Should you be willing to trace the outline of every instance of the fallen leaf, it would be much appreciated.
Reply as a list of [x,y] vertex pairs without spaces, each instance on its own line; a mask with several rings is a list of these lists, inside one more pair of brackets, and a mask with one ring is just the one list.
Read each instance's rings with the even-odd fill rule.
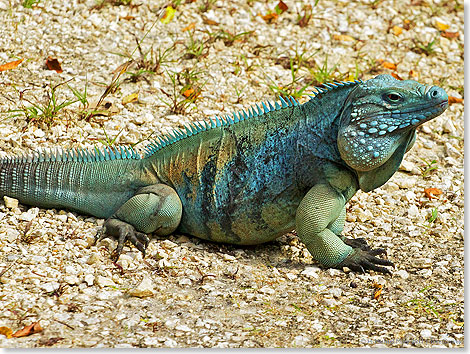
[[341,35],[336,34],[332,37],[336,40],[343,41],[353,41],[355,40],[352,36],[340,34]]
[[195,28],[196,24],[197,23],[193,22],[191,23],[187,26],[182,29],[182,32],[185,32],[191,30]]
[[41,327],[39,323],[39,321],[35,322],[34,322],[30,325],[26,326],[23,328],[15,332],[12,336],[13,337],[21,337],[28,336],[32,334],[40,332],[43,330]]
[[398,26],[393,26],[392,31],[396,37],[397,36],[399,35],[403,32],[403,28],[402,28]]
[[275,21],[279,16],[278,14],[274,12],[271,12],[265,15],[260,15],[267,23],[271,23]]
[[218,25],[219,23],[206,17],[207,16],[202,16],[203,22],[208,25]]
[[165,13],[161,19],[160,20],[163,24],[167,24],[171,22],[174,17],[176,10],[171,6],[167,6],[165,12]]
[[436,28],[441,31],[443,31],[447,30],[450,26],[446,24],[442,23],[438,21],[436,21]]
[[377,300],[381,296],[383,288],[383,285],[376,283],[373,284],[374,288],[379,289],[374,292],[374,299]]
[[393,70],[397,70],[397,65],[393,63],[387,61],[381,60],[379,60],[379,61],[383,67],[389,69]]
[[391,76],[398,80],[402,81],[404,79],[400,77],[397,73],[393,72],[392,71]]
[[452,96],[449,96],[448,99],[449,104],[458,103],[463,103],[463,99],[461,98],[456,97]]
[[412,24],[410,20],[405,19],[403,22],[403,27],[405,30],[409,30],[410,29]]
[[282,14],[284,12],[288,10],[288,6],[281,0],[276,6],[275,8],[275,12],[278,14]]
[[63,337],[53,337],[46,340],[42,340],[37,343],[41,346],[51,346],[64,339]]
[[414,70],[410,70],[409,72],[409,76],[414,78],[418,77],[418,72]]
[[426,188],[424,191],[424,193],[430,200],[434,198],[434,199],[438,199],[438,197],[437,196],[442,194],[442,192],[440,189],[436,188]]
[[133,93],[124,97],[122,100],[122,104],[125,105],[134,102],[138,100],[138,92],[134,92],[136,93]]
[[1,334],[5,335],[7,339],[11,338],[12,337],[12,333],[13,333],[11,329],[8,327],[0,327],[0,334]]
[[46,66],[48,69],[49,70],[53,70],[57,72],[57,73],[61,73],[63,72],[60,62],[55,58],[53,58],[49,56],[46,60]]
[[126,16],[121,16],[120,19],[127,20],[131,20],[135,19],[135,16],[128,15]]
[[194,93],[194,89],[192,88],[188,88],[190,89],[185,90],[183,93],[184,96],[188,98]]
[[0,72],[2,71],[14,69],[23,61],[23,59],[19,59],[19,60],[14,61],[0,65]]
[[460,32],[453,32],[443,31],[442,33],[441,31],[441,36],[449,39],[458,38],[460,34],[458,33]]

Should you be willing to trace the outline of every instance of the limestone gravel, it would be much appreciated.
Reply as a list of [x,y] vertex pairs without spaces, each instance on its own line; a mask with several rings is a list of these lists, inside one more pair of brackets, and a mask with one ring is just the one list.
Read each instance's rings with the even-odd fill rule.
[[[0,207],[0,325],[16,330],[39,320],[44,331],[27,337],[9,339],[0,334],[0,347],[370,347],[464,347],[464,234],[463,217],[464,195],[463,104],[452,104],[446,113],[420,128],[415,146],[389,183],[368,194],[360,192],[349,202],[345,236],[364,237],[375,247],[384,247],[397,266],[392,277],[372,273],[362,274],[319,267],[293,233],[268,244],[248,247],[215,244],[177,234],[150,242],[145,260],[136,249],[127,246],[116,265],[109,259],[116,242],[106,239],[94,246],[93,239],[103,220],[64,211],[27,207],[7,198]],[[289,58],[302,55],[306,63],[298,72],[297,90],[323,69],[337,79],[370,78],[380,73],[391,73],[378,60],[397,64],[396,75],[443,86],[452,97],[463,97],[463,7],[459,2],[387,0],[381,1],[284,1],[289,9],[270,24],[260,18],[275,8],[277,1],[187,1],[177,5],[175,18],[167,25],[157,20],[168,3],[161,1],[107,1],[101,7],[93,0],[56,1],[44,0],[27,10],[20,1],[0,0],[0,64],[24,58],[18,69],[0,72],[0,154],[30,152],[49,147],[93,147],[111,138],[118,144],[135,144],[142,149],[152,132],[168,132],[171,128],[218,113],[228,113],[262,100],[276,99],[268,87],[283,87],[292,81]],[[28,124],[21,112],[7,112],[37,103],[45,104],[51,86],[68,82],[57,87],[58,101],[75,98],[67,85],[83,92],[86,86],[89,102],[97,102],[116,69],[133,53],[135,59],[142,57],[135,41],[141,39],[141,50],[148,60],[170,48],[155,74],[125,75],[118,88],[105,99],[110,114],[88,120],[78,117],[82,108],[79,101],[61,110],[50,125],[35,121]],[[195,104],[189,104],[184,113],[170,112],[168,94],[173,90],[170,73],[179,73],[178,91],[190,73],[200,78],[191,85],[203,89]],[[50,56],[62,62],[62,74],[45,69],[45,59]],[[309,4],[314,14],[305,28],[296,24]],[[430,187],[441,189],[443,194],[431,201],[423,192]],[[188,49],[202,43],[202,52],[198,59],[188,54]],[[123,105],[123,97],[138,92],[138,101]],[[393,26],[402,27],[402,34],[394,35]],[[438,23],[450,26],[445,30],[438,30]],[[128,71],[137,74],[139,69],[132,67]],[[379,296],[376,283],[383,287]]]

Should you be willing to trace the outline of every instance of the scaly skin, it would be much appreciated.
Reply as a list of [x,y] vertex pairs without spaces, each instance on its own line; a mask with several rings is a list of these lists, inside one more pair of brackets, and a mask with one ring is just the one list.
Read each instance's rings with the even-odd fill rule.
[[441,88],[424,86],[414,81],[398,81],[387,74],[370,80],[325,85],[314,98],[301,106],[294,99],[266,105],[222,119],[218,117],[207,122],[194,124],[158,140],[148,147],[146,155],[142,159],[129,149],[122,150],[117,157],[114,149],[91,153],[78,150],[60,158],[50,153],[28,158],[3,159],[0,163],[0,194],[18,198],[22,203],[46,207],[66,208],[107,219],[99,237],[114,237],[119,241],[113,257],[119,257],[125,240],[129,240],[144,253],[149,241],[147,234],[167,235],[175,231],[214,241],[245,245],[267,242],[295,228],[300,239],[305,243],[313,258],[328,267],[346,267],[361,271],[368,269],[387,273],[393,262],[376,257],[386,251],[382,249],[372,250],[364,240],[341,237],[345,218],[345,205],[358,189],[369,191],[382,185],[397,171],[405,153],[413,146],[416,127],[442,113],[447,107],[447,94]]

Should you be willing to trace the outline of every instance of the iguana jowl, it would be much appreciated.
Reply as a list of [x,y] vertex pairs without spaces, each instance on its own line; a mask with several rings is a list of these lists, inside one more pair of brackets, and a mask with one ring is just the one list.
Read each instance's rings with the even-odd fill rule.
[[120,147],[91,151],[81,149],[35,154],[24,157],[7,157],[0,160],[0,194],[19,199],[22,203],[49,208],[65,208],[107,219],[101,231],[101,237],[112,237],[119,240],[114,256],[119,257],[126,239],[144,253],[149,241],[147,234],[167,235],[176,231],[209,240],[243,245],[258,244],[272,240],[294,229],[315,259],[327,267],[348,267],[354,270],[368,269],[383,272],[394,263],[376,256],[386,252],[382,249],[371,249],[363,239],[351,239],[341,236],[346,214],[345,205],[358,189],[368,192],[382,185],[396,172],[405,154],[414,144],[416,127],[442,113],[448,107],[448,96],[442,88],[426,86],[413,81],[399,81],[388,75],[381,75],[369,80],[324,84],[312,99],[301,105],[293,98],[280,98],[279,102],[262,104],[226,117],[216,117],[206,121],[194,123],[159,138],[148,146],[143,157],[130,148]]

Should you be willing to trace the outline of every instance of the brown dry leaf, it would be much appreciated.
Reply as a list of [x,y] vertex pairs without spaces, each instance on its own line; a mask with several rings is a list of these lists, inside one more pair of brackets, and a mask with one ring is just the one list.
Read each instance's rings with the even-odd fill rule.
[[353,41],[355,40],[352,36],[340,34],[341,35],[336,34],[332,37],[336,40],[343,41]]
[[122,100],[122,104],[125,105],[130,103],[135,102],[138,100],[138,92],[134,92],[136,93],[133,93],[124,97]]
[[128,15],[126,16],[121,16],[120,19],[127,20],[131,20],[135,19],[135,16]]
[[46,60],[46,66],[48,69],[49,70],[53,70],[57,72],[57,73],[61,73],[63,72],[60,62],[55,58],[53,58],[49,56]]
[[409,76],[415,78],[419,76],[417,71],[414,70],[410,70],[409,72]]
[[275,9],[276,13],[280,14],[288,10],[288,6],[281,0],[276,6]]
[[460,32],[453,32],[443,31],[442,33],[441,31],[441,36],[449,39],[458,38],[460,34],[458,33]]
[[191,23],[187,26],[182,29],[182,32],[185,32],[191,30],[195,28],[196,24],[197,23],[193,22]]
[[404,79],[400,77],[397,73],[393,72],[392,71],[391,76],[394,77],[396,79],[401,81],[402,80]]
[[438,199],[438,197],[437,196],[442,194],[442,192],[440,189],[436,188],[426,188],[424,191],[424,193],[430,200],[434,198],[434,199]]
[[397,36],[401,34],[402,34],[403,30],[404,29],[398,26],[393,26],[392,31],[393,32],[395,36]]
[[449,104],[458,103],[463,103],[463,99],[461,98],[456,97],[452,96],[449,96],[448,99]]
[[3,71],[15,69],[23,60],[24,59],[21,59],[14,61],[0,65],[0,72]]
[[410,20],[405,19],[403,22],[403,27],[405,30],[409,30],[411,28],[411,24],[412,24]]
[[194,94],[195,90],[192,88],[188,88],[190,89],[185,90],[183,93],[184,96],[188,98],[192,95]]
[[273,12],[272,12],[265,15],[260,15],[263,19],[265,21],[268,23],[272,23],[272,22],[276,21],[279,16],[277,13]]
[[308,4],[307,4],[303,6],[304,15],[299,19],[298,24],[302,28],[307,26],[312,16],[312,6]]
[[374,299],[377,300],[381,296],[383,288],[383,285],[376,283],[375,284],[374,282],[373,287],[377,289],[374,293]]
[[28,336],[32,334],[40,332],[43,330],[39,323],[39,321],[35,322],[32,323],[32,324],[21,329],[15,332],[12,336],[13,337],[21,337]]
[[392,63],[387,61],[381,60],[379,60],[379,61],[383,67],[391,70],[397,70],[397,64]]
[[7,339],[11,338],[12,337],[12,333],[13,333],[11,329],[12,328],[6,327],[0,327],[0,334],[1,334],[5,335]]
[[436,21],[436,28],[441,31],[446,31],[450,26],[446,24],[442,23],[438,21]]
[[218,25],[219,23],[206,17],[207,16],[202,16],[203,22],[208,25]]

